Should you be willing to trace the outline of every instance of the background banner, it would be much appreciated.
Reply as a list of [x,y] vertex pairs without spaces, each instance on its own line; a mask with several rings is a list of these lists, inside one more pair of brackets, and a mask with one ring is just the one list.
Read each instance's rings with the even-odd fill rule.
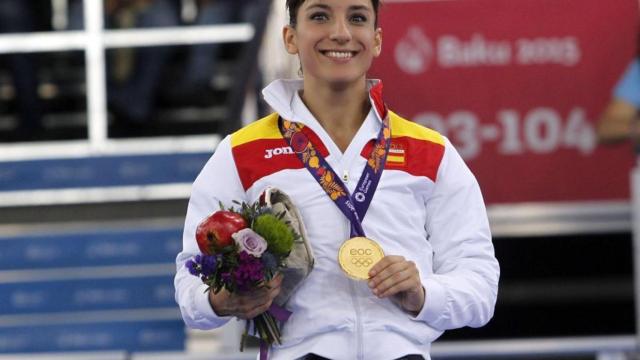
[[438,130],[450,138],[479,180],[487,203],[621,200],[629,198],[629,173],[635,158],[630,144],[607,147],[598,146],[595,136],[596,121],[609,100],[612,89],[634,55],[638,28],[637,0],[602,1],[598,0],[518,0],[388,1],[384,3],[380,21],[383,32],[383,55],[375,62],[370,76],[385,79],[385,99],[393,110],[410,119]]

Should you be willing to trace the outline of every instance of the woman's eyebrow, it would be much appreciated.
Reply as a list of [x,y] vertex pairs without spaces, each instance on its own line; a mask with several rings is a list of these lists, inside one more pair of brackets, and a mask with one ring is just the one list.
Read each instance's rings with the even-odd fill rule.
[[305,11],[309,11],[314,9],[315,8],[319,8],[325,10],[331,10],[330,6],[325,4],[313,4],[306,8]]
[[360,5],[354,5],[349,7],[349,11],[371,11],[371,10],[368,6]]
[[[348,8],[348,12],[361,11],[370,12],[372,11],[370,7],[363,5],[353,5]],[[320,9],[324,10],[331,11],[331,7],[329,5],[325,4],[313,4],[308,7],[304,10],[307,11],[311,11],[315,9]]]

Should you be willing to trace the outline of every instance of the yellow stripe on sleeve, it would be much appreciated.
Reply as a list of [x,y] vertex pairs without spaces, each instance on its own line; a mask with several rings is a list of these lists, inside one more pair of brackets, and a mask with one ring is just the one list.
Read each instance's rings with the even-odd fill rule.
[[282,136],[278,128],[278,113],[274,113],[267,116],[248,125],[232,134],[231,139],[231,146],[234,147],[257,140],[264,139],[280,139]]
[[403,118],[391,111],[389,111],[392,137],[409,137],[420,140],[424,140],[439,144],[444,146],[444,137],[436,131],[425,127],[416,123]]

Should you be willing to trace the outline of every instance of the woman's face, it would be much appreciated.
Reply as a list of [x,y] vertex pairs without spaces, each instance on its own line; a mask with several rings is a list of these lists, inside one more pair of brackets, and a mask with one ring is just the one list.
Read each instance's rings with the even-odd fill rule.
[[380,55],[382,38],[381,29],[375,29],[375,14],[370,0],[306,0],[299,8],[297,16],[297,24],[294,28],[290,26],[285,27],[283,34],[286,48],[288,52],[299,56],[305,79],[327,82],[331,84],[345,84],[360,80],[364,78],[374,58]]

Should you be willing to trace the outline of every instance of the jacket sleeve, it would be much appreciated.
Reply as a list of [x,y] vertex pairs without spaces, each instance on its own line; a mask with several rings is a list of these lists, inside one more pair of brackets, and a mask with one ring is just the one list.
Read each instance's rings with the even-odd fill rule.
[[426,296],[423,308],[416,318],[425,322],[435,329],[442,331],[466,326],[477,327],[483,326],[492,318],[497,297],[499,274],[499,265],[495,256],[485,206],[478,183],[460,156],[449,141],[445,138],[445,151],[437,175],[434,189],[426,204],[427,212],[426,229],[433,251],[433,275],[423,275],[423,284]]
[[231,150],[230,135],[221,141],[213,155],[204,167],[194,182],[188,206],[183,235],[183,248],[176,258],[177,273],[174,280],[175,290],[175,298],[179,306],[184,321],[188,327],[199,329],[210,329],[219,327],[227,323],[231,317],[220,317],[213,310],[209,302],[207,288],[198,277],[191,275],[185,265],[188,260],[200,253],[195,237],[195,231],[198,225],[205,217],[218,210],[220,201],[226,206],[231,206],[233,201],[246,201],[246,195],[240,182]]

